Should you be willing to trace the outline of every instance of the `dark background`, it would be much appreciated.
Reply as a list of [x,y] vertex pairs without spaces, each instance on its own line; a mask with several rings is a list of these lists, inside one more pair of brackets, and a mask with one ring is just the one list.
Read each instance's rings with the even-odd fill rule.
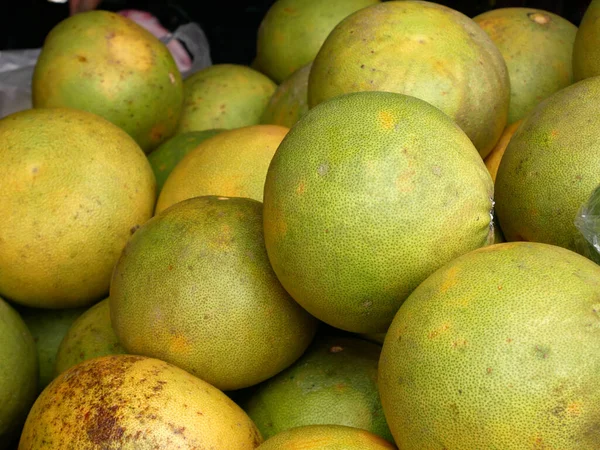
[[[212,63],[225,63],[250,64],[256,53],[256,35],[259,24],[274,0],[223,0],[219,2],[200,0],[104,0],[98,8],[115,11],[128,8],[145,10],[157,16],[165,28],[173,30],[181,24],[194,21],[200,25],[206,34],[211,48]],[[68,16],[68,5],[51,3],[46,0],[0,0],[0,50],[32,48],[38,48],[42,46],[44,38],[53,26]],[[591,0],[440,0],[435,2],[449,6],[471,17],[491,9],[506,7],[529,7],[541,9],[555,13],[578,25]]]

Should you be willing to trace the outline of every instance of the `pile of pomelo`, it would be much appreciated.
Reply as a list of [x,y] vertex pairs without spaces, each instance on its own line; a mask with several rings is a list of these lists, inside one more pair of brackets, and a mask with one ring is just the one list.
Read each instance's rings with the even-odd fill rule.
[[119,15],[102,10],[78,14],[57,25],[47,36],[32,80],[33,108],[0,119],[0,449],[425,450],[599,450],[600,441],[600,243],[600,0],[592,0],[579,29],[554,13],[526,8],[502,8],[471,18],[437,3],[407,0],[277,0],[257,31],[257,55],[252,65],[217,64],[183,79],[166,47],[143,28]]

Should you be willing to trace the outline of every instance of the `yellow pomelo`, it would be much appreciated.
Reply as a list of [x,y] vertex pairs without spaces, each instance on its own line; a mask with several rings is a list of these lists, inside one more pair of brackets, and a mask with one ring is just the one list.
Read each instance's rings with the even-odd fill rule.
[[38,385],[38,358],[34,339],[20,315],[6,302],[0,298],[0,435],[0,449],[7,449],[12,448],[13,440],[17,439],[28,412],[36,397]]
[[489,171],[493,181],[495,182],[499,165],[503,155],[512,137],[524,119],[519,120],[506,127],[502,135],[491,152],[484,160],[485,164]]
[[400,308],[385,338],[379,366],[380,393],[387,421],[397,444],[402,450],[443,449],[477,450],[488,449],[518,450],[557,449],[597,450],[599,441],[600,388],[596,380],[600,369],[600,356],[597,351],[600,341],[600,267],[575,252],[548,244],[518,242],[493,245],[459,257],[434,273],[417,288]]
[[377,371],[381,346],[359,338],[331,336],[324,336],[316,339],[299,360],[286,370],[264,382],[252,393],[243,407],[266,439],[291,428],[307,425],[324,424],[349,426],[366,430],[393,442],[390,432],[383,414],[377,386]]
[[126,353],[120,344],[111,324],[109,303],[108,299],[104,299],[87,310],[73,322],[61,341],[56,352],[54,365],[52,369],[54,376],[58,375],[70,368],[84,361],[98,357]]
[[508,123],[511,124],[521,119],[540,102],[555,92],[573,83],[572,58],[573,48],[577,27],[567,20],[553,13],[538,9],[514,7],[510,8],[500,8],[488,11],[473,18],[488,34],[501,52],[507,65],[510,81],[511,96],[508,114]]
[[296,71],[281,83],[271,98],[261,118],[261,123],[279,125],[291,128],[308,110],[308,103],[307,94],[309,73],[312,65],[309,63]]
[[441,109],[463,129],[483,157],[487,156],[500,136],[506,124],[510,95],[508,71],[502,55],[488,35],[471,19],[459,12],[439,4],[422,1],[389,1],[362,9],[340,22],[329,35],[315,58],[309,77],[308,90],[308,104],[313,107],[326,100],[345,93],[363,91],[385,91],[401,93],[422,99]]
[[579,233],[574,224],[575,217],[582,204],[587,201],[592,192],[600,183],[600,142],[597,137],[600,130],[600,77],[593,77],[574,84],[554,94],[540,104],[529,114],[510,140],[499,166],[496,181],[496,210],[501,228],[508,241],[520,240],[542,242],[568,248],[575,249],[575,240]]
[[380,437],[362,429],[339,425],[308,425],[287,430],[267,440],[257,448],[260,450],[396,450],[395,446]]
[[34,107],[67,107],[85,110],[99,115],[123,129],[132,136],[144,151],[148,152],[174,133],[182,109],[183,99],[183,87],[181,75],[167,47],[148,31],[133,21],[121,15],[106,11],[97,10],[71,16],[58,24],[47,35],[34,71],[32,83],[32,97]]
[[56,449],[149,449],[204,448],[246,450],[255,449],[262,441],[259,431],[245,413],[223,393],[211,385],[168,363],[147,357],[127,355],[117,355],[91,359],[71,368],[56,378],[37,399],[28,416],[20,441],[19,450]]
[[198,71],[184,81],[184,104],[177,133],[215,129],[231,129],[258,124],[266,106],[277,87],[275,83],[263,74],[247,66],[234,64],[217,64]]
[[267,173],[264,196],[264,219],[265,241],[270,261],[279,280],[292,297],[313,315],[332,326],[356,333],[376,333],[385,331],[402,302],[418,284],[437,268],[458,255],[490,243],[492,236],[491,217],[493,190],[492,180],[479,154],[464,132],[444,113],[422,100],[401,94],[382,92],[360,92],[337,97],[313,108],[291,129],[278,148]]
[[350,14],[360,9],[381,2],[378,0],[277,0],[270,7],[260,25],[257,38],[257,52],[255,63],[258,68],[278,83],[289,77],[292,73],[313,60],[329,33],[339,22]]
[[132,138],[116,126],[96,115],[80,110],[61,108],[23,110],[0,120],[0,216],[4,217],[0,224],[0,294],[16,302],[29,306],[47,308],[67,308],[89,305],[107,294],[112,270],[126,242],[139,226],[152,216],[155,199],[155,178],[145,155]]
[[187,154],[175,167],[167,178],[157,201],[156,214],[172,205],[189,198],[207,195],[214,195],[232,197],[244,197],[262,201],[266,174],[274,153],[289,129],[284,127],[273,125],[256,125],[223,131],[217,135],[205,140]]
[[589,4],[583,16],[578,30],[576,36],[573,49],[573,72],[575,81],[579,81],[583,79],[600,75],[600,0],[592,0]]
[[316,320],[295,303],[279,283],[269,264],[264,244],[262,225],[262,203],[246,198],[204,196],[189,199],[172,206],[147,222],[130,240],[115,268],[110,291],[110,310],[113,327],[121,344],[129,353],[146,355],[171,362],[221,389],[232,390],[254,385],[275,375],[298,359],[310,343],[316,331]]

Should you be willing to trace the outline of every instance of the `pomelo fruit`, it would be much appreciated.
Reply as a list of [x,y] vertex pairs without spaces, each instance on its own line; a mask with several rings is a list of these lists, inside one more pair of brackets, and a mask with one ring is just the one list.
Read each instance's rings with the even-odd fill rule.
[[184,104],[177,133],[210,129],[230,129],[253,125],[260,123],[260,118],[277,86],[274,82],[263,74],[247,66],[235,64],[217,64],[201,70],[188,77],[184,82]]
[[380,437],[362,429],[339,425],[308,425],[287,430],[267,440],[257,448],[260,450],[396,450],[395,446]]
[[574,249],[574,239],[578,234],[574,221],[578,210],[600,183],[600,142],[597,135],[600,130],[600,103],[596,101],[600,93],[600,77],[593,77],[574,84],[554,94],[536,107],[528,116],[510,140],[499,166],[496,181],[496,210],[501,228],[508,241],[522,240],[548,243]]
[[573,72],[575,81],[579,81],[583,79],[600,75],[600,0],[592,0],[589,4],[583,16],[574,42],[573,53]]
[[0,449],[8,449],[15,439],[17,439],[28,412],[36,397],[39,372],[38,371],[38,358],[34,340],[29,330],[19,314],[6,302],[0,298],[0,359]]
[[495,182],[499,165],[510,140],[524,119],[522,119],[507,126],[504,131],[499,140],[488,156],[485,158],[484,162],[489,171],[493,181]]
[[172,205],[189,198],[210,195],[233,197],[244,197],[262,201],[266,174],[272,158],[277,148],[289,130],[288,128],[275,125],[256,125],[224,131],[218,135],[204,141],[184,157],[171,172],[164,185],[156,205],[156,214]]
[[145,155],[135,141],[121,129],[99,116],[80,110],[61,108],[39,108],[15,113],[0,120],[0,216],[4,218],[0,223],[0,295],[25,306],[60,309],[90,305],[107,294],[113,268],[126,242],[139,226],[152,216],[155,202],[155,178]]
[[262,225],[262,203],[251,199],[207,196],[185,200],[169,208],[148,221],[130,240],[115,268],[110,290],[111,320],[118,339],[129,353],[151,356],[171,362],[223,390],[241,389],[266,380],[289,366],[300,357],[314,336],[317,322],[291,298],[279,283],[269,264],[264,244]]
[[434,105],[450,116],[465,131],[483,158],[491,151],[506,125],[510,94],[508,71],[502,55],[488,35],[471,19],[459,12],[442,5],[430,2],[410,1],[388,1],[361,9],[340,22],[328,36],[315,58],[309,77],[308,90],[308,104],[313,107],[326,100],[345,93],[361,91],[391,91],[417,97]]
[[264,440],[293,427],[318,424],[341,425],[364,429],[393,442],[392,437],[383,414],[377,386],[377,372],[381,346],[359,338],[348,337],[327,336],[317,338],[298,361],[289,368],[261,384],[249,398],[243,408],[258,427]]
[[78,14],[65,19],[53,28],[46,37],[34,71],[32,83],[32,99],[34,107],[67,107],[85,110],[100,115],[129,133],[144,151],[148,152],[174,133],[183,106],[183,85],[181,75],[168,48],[151,33],[133,21],[121,15],[107,11],[97,10]]
[[118,449],[149,449],[202,448],[252,450],[262,442],[260,434],[250,419],[234,402],[213,386],[166,362],[146,357],[129,355],[116,355],[91,359],[71,368],[56,378],[37,399],[28,416],[19,445],[20,450],[49,448],[56,449],[87,448]]
[[111,324],[109,303],[108,299],[104,299],[85,311],[81,316],[77,318],[67,331],[56,352],[55,363],[52,368],[54,376],[58,375],[70,368],[84,361],[98,357],[127,353],[120,344]]
[[403,301],[418,284],[441,265],[461,254],[490,243],[493,234],[491,224],[493,184],[481,157],[464,132],[443,112],[422,100],[401,94],[384,92],[362,92],[339,96],[313,108],[290,130],[276,151],[267,174],[264,195],[264,234],[269,259],[280,282],[296,301],[317,318],[337,328],[358,333],[384,332]]
[[266,124],[272,124],[284,126],[290,128],[308,111],[308,101],[307,97],[308,79],[312,64],[309,63],[296,71],[283,81],[277,88],[266,107],[261,119],[261,123]]
[[544,10],[529,8],[510,7],[494,9],[472,18],[491,38],[502,54],[507,65],[510,81],[510,102],[508,114],[508,125],[521,119],[541,101],[557,91],[573,83],[572,54],[577,27],[563,17]]
[[380,2],[380,0],[277,0],[269,8],[258,29],[257,42],[256,66],[268,76],[278,83],[289,77],[292,73],[313,60],[327,36],[338,23],[350,14],[360,9]]
[[575,252],[548,244],[517,242],[489,246],[459,257],[434,273],[417,288],[400,308],[385,338],[379,366],[379,387],[386,418],[398,447],[404,450],[429,449],[435,450],[450,449],[470,450],[493,449],[514,450],[537,449],[563,449],[596,450],[599,442],[600,388],[596,380],[600,369],[600,356],[597,351],[600,341],[600,267]]
[[75,308],[56,310],[52,310],[32,308],[20,308],[19,313],[30,331],[35,342],[38,356],[39,367],[38,390],[40,392],[51,382],[54,377],[54,368],[58,349],[63,338],[73,323],[86,309],[84,308]]
[[158,148],[148,155],[148,159],[155,175],[157,184],[157,196],[161,191],[167,178],[173,169],[184,156],[205,140],[217,134],[223,130],[205,130],[203,131],[190,132],[176,135],[171,138],[159,146]]

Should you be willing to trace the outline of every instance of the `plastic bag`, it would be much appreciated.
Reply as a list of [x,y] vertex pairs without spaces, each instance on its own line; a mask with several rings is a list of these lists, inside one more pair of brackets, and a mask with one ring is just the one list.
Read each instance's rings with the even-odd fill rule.
[[579,210],[575,219],[575,225],[580,232],[580,234],[575,242],[577,252],[600,264],[600,185],[593,192],[587,202],[583,204]]
[[[127,10],[122,13],[146,28],[158,37],[169,49],[175,60],[184,78],[202,69],[212,65],[209,43],[203,31],[197,23],[192,22],[180,26],[172,33],[162,27],[155,17],[142,11]],[[18,50],[0,51],[0,118],[19,111],[31,108],[31,81],[36,62],[39,56],[41,49]]]

